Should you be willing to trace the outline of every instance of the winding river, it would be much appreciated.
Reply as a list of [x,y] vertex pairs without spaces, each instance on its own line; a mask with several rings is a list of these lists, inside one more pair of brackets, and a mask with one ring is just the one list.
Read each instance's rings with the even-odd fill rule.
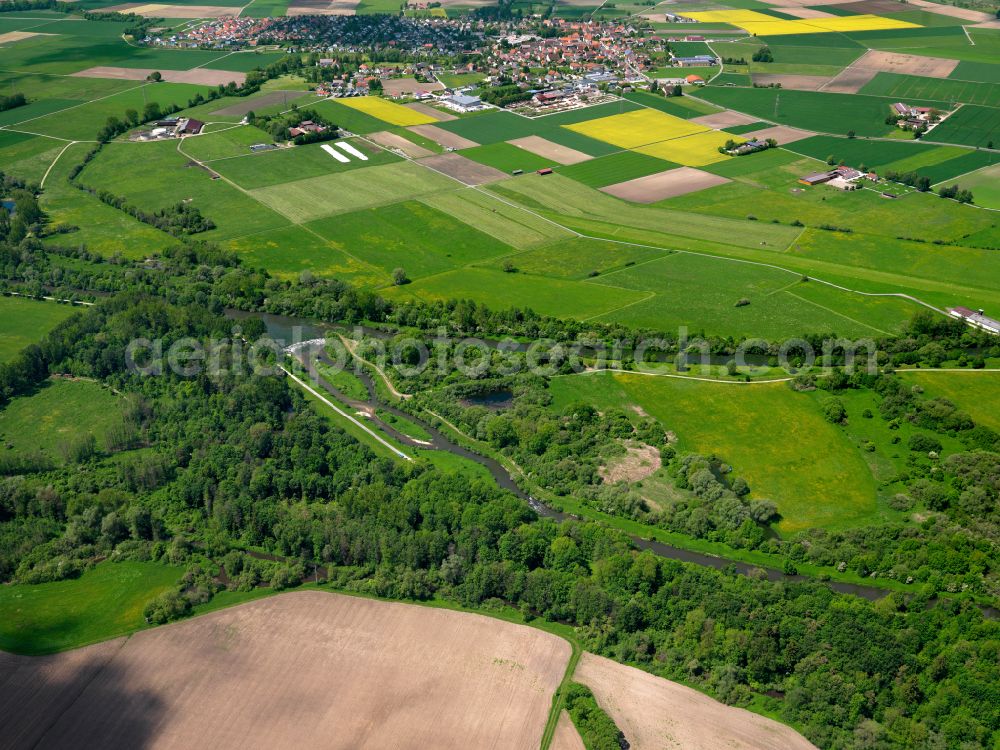
[[[369,421],[398,442],[415,450],[431,449],[445,451],[480,464],[486,468],[500,487],[513,493],[527,502],[541,516],[560,521],[575,517],[549,507],[523,490],[498,461],[470,450],[456,443],[426,421],[378,400],[376,390],[370,376],[364,371],[352,371],[366,386],[368,399],[363,402],[348,396],[313,371],[315,382],[341,402],[365,415]],[[784,581],[821,582],[816,579],[801,575],[788,575],[779,570],[679,548],[657,541],[631,535],[632,542],[640,549],[649,550],[662,557],[718,569],[731,568],[744,575],[763,570],[769,580]],[[270,314],[228,310],[227,316],[235,320],[260,316],[273,340],[286,345],[325,337],[335,331],[346,332],[345,328],[299,318]],[[824,585],[839,593],[851,594],[873,601],[886,596],[889,591],[880,587],[823,580]],[[378,417],[377,411],[386,412],[418,424],[432,438],[427,441],[415,440]],[[334,364],[323,350],[305,348],[321,361]],[[377,329],[361,328],[366,335],[388,337],[387,333]]]

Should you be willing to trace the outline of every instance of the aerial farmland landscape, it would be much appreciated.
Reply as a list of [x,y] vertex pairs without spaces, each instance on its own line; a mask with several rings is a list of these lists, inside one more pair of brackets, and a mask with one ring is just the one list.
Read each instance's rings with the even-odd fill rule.
[[0,748],[476,748],[550,750],[967,750],[1000,747],[1000,12],[996,0],[252,0],[129,2],[111,0],[0,0]]

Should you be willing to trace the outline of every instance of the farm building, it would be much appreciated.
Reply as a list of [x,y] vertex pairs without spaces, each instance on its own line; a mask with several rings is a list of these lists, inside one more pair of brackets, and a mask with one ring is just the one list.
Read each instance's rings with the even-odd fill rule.
[[705,83],[704,79],[700,76],[692,74],[693,75],[689,75],[685,78],[685,82],[690,85],[704,85]]
[[188,118],[179,129],[178,134],[181,135],[196,135],[200,133],[203,128],[205,123],[199,120],[192,118]]
[[833,177],[832,172],[821,172],[803,176],[799,178],[798,182],[805,185],[810,186],[821,184],[823,184],[830,181]]
[[680,67],[709,67],[717,64],[717,58],[712,55],[697,55],[689,57],[677,57],[673,59],[673,65]]
[[448,108],[461,113],[465,113],[479,110],[485,108],[480,98],[481,97],[463,94],[455,94],[441,100],[441,103]]
[[962,306],[958,306],[953,308],[948,308],[948,313],[953,317],[964,321],[969,325],[986,331],[996,335],[1000,335],[1000,322],[985,315],[983,310],[974,311]]
[[296,126],[289,129],[289,136],[293,138],[310,133],[322,133],[327,130],[326,126],[320,125],[310,120],[306,120],[301,122]]

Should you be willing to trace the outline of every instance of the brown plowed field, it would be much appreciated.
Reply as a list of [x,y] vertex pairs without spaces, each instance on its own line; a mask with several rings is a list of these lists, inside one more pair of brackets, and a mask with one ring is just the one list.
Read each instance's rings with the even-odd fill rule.
[[528,136],[507,141],[512,145],[516,146],[535,154],[551,160],[563,165],[570,165],[589,160],[593,157],[585,153],[548,140],[539,136]]
[[726,706],[693,689],[589,653],[584,653],[574,675],[575,680],[589,686],[599,704],[615,722],[631,745],[631,750],[661,750],[665,748],[680,748],[690,750],[815,750],[815,746],[789,727],[743,709]]
[[681,167],[600,188],[601,191],[627,201],[638,203],[652,203],[669,198],[687,194],[729,182],[727,178],[715,175],[689,167]]
[[454,178],[467,185],[471,186],[494,182],[507,178],[507,174],[494,168],[471,160],[456,153],[448,153],[420,159],[419,163],[445,175]]
[[224,750],[326,748],[436,748],[538,748],[553,696],[571,654],[568,642],[541,631],[473,614],[303,590],[268,598],[71,652],[47,657],[0,656],[0,744],[13,748],[151,748]]
[[469,148],[479,145],[477,142],[430,124],[418,125],[409,127],[408,129],[432,140],[444,147],[456,149]]
[[571,718],[565,709],[560,715],[550,746],[550,750],[587,750]]
[[433,155],[433,152],[408,140],[400,135],[386,131],[381,131],[372,133],[368,136],[372,141],[388,148],[393,148],[401,150],[408,156],[412,158],[420,158]]
[[177,70],[130,68],[126,68],[111,66],[97,66],[71,74],[76,77],[81,77],[141,81],[146,79],[154,70],[158,70],[164,81],[175,83],[185,83],[215,86],[232,82],[242,85],[247,77],[245,73],[203,68],[197,68],[185,71]]
[[727,110],[722,112],[714,113],[693,118],[689,121],[714,129],[719,129],[757,122],[757,118],[745,115],[740,113]]

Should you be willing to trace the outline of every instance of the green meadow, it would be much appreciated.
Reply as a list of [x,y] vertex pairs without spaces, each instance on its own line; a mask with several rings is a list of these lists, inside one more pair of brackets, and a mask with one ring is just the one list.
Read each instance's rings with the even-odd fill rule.
[[62,451],[89,434],[95,438],[98,449],[102,448],[106,432],[121,424],[124,404],[121,398],[96,382],[54,378],[46,381],[35,393],[13,399],[0,413],[0,437],[4,446],[0,450],[24,453],[43,453],[58,464],[62,458]]
[[1000,108],[971,105],[964,105],[926,135],[926,140],[942,143],[952,143],[978,147],[995,148],[1000,145]]
[[15,653],[34,655],[46,654],[86,645],[136,631],[146,626],[142,610],[148,602],[176,585],[184,569],[148,562],[104,562],[84,572],[79,578],[34,585],[14,584],[0,587],[0,608],[5,614],[0,620],[0,650]]
[[558,172],[562,175],[573,179],[589,187],[599,188],[653,174],[680,166],[671,162],[631,151],[621,151],[617,153],[567,166],[557,167]]
[[954,372],[939,370],[901,370],[900,377],[921,387],[927,397],[946,398],[971,416],[975,423],[1000,431],[1000,373],[968,369],[961,372]]
[[1000,106],[1000,83],[990,83],[948,79],[941,79],[881,72],[861,90],[861,94],[894,97],[905,101],[909,99],[931,99],[946,102],[977,104],[994,107]]
[[80,310],[71,306],[54,302],[6,296],[0,296],[0,363],[10,361],[25,347],[40,340],[60,322]]
[[554,378],[550,384],[556,410],[582,398],[600,408],[637,406],[660,421],[666,430],[676,432],[679,450],[713,455],[733,467],[734,474],[748,480],[752,497],[774,500],[782,517],[778,529],[787,533],[812,527],[845,528],[872,521],[877,512],[877,487],[871,471],[843,429],[824,420],[815,395],[795,392],[785,383],[763,384],[706,383],[684,379],[619,373],[598,373]]

